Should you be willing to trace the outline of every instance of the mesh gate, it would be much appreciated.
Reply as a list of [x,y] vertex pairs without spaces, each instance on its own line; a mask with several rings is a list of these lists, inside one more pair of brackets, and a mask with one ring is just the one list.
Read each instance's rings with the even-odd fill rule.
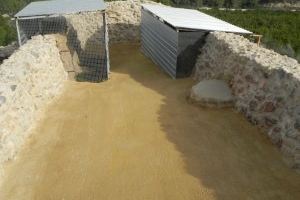
[[100,82],[108,79],[109,62],[107,49],[108,41],[108,37],[106,27],[105,13],[101,12],[83,12],[83,13],[54,16],[31,18],[18,18],[17,24],[19,35],[19,42],[21,46],[23,44],[34,35],[56,34],[58,39],[58,46],[60,49],[63,62],[68,73],[74,73],[74,78],[78,81]]

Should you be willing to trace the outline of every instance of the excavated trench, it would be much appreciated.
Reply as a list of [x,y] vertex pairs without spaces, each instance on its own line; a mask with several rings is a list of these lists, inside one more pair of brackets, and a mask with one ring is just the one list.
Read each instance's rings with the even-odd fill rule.
[[107,199],[154,199],[187,200],[198,199],[300,199],[300,176],[285,165],[279,152],[262,134],[239,114],[230,109],[203,109],[187,103],[186,94],[194,83],[190,78],[175,80],[171,79],[140,53],[138,45],[123,45],[111,46],[111,80],[98,84],[69,81],[61,98],[49,107],[46,115],[14,162],[6,163],[6,172],[0,192],[0,199]]

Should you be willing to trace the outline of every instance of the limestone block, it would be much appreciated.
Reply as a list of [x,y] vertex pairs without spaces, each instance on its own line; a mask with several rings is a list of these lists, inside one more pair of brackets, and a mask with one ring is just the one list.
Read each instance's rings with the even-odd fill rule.
[[62,90],[64,82],[67,78],[67,74],[64,70],[62,60],[61,62],[59,51],[56,45],[56,37],[53,35],[47,35],[45,36],[35,36],[21,47],[0,65],[0,169],[2,163],[7,160],[12,159],[22,145],[37,121],[40,117],[41,112],[52,99],[60,94]]
[[199,82],[199,83],[192,87],[190,97],[193,101],[201,105],[212,107],[210,106],[225,107],[231,106],[233,105],[233,101],[234,99],[231,93],[231,91],[226,82],[225,82],[221,80],[204,80]]

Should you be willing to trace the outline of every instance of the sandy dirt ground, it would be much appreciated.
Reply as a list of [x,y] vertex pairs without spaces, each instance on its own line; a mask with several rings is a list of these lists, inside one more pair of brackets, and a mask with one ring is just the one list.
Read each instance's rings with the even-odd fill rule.
[[252,126],[239,114],[229,109],[216,110],[200,108],[186,102],[186,93],[194,83],[191,79],[172,80],[139,52],[138,45],[119,45],[111,47],[112,69],[111,80],[100,84],[68,82],[66,90],[61,99],[49,107],[47,114],[16,160],[6,165],[6,173],[0,193],[0,199],[7,200],[93,200],[187,200],[214,199],[218,200],[229,199],[300,199],[300,176],[284,164],[280,153],[258,129]]

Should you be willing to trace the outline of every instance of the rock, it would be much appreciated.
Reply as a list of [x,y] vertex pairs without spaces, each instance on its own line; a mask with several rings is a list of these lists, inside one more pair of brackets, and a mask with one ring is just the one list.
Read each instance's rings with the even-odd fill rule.
[[280,133],[280,129],[279,131],[278,127],[276,127],[270,131],[269,135],[271,139],[272,143],[279,147],[281,147],[282,143],[282,137]]
[[258,103],[257,105],[257,101],[252,100],[251,102],[250,100],[249,107],[250,111],[252,111],[256,110]]
[[226,82],[219,80],[202,80],[204,81],[200,81],[197,85],[193,86],[191,91],[190,98],[195,102],[201,105],[211,107],[211,106],[224,107],[232,106],[233,102],[233,97],[231,93],[231,91]]
[[110,43],[125,42],[140,42],[140,34],[141,12],[141,3],[150,3],[155,4],[156,2],[145,0],[128,0],[126,1],[112,1],[107,3],[107,10],[106,10],[108,17],[107,21],[108,23],[108,27],[109,33]]
[[13,92],[14,90],[15,92],[17,85],[11,85],[10,87]]
[[6,101],[6,97],[4,96],[0,96],[0,105],[1,107],[3,103],[4,104]]
[[70,14],[64,15],[68,24],[67,37],[72,40],[72,37],[76,36],[77,41],[72,41],[78,49],[77,51],[82,50],[86,51],[87,52],[93,52],[94,48],[95,48],[102,45],[102,40],[100,39],[104,38],[103,19],[102,14],[99,10],[98,12],[85,12],[73,14]]
[[263,107],[263,111],[266,112],[274,112],[276,108],[275,103],[271,102],[266,102]]
[[298,130],[299,132],[300,130],[300,119],[297,119],[294,125],[294,128]]
[[10,45],[2,47],[0,47],[0,63],[5,59],[6,59],[18,48],[18,44],[17,46],[16,42],[11,43]]
[[271,127],[277,124],[278,120],[273,118],[273,117],[268,116],[264,118],[265,122],[264,125],[265,123],[266,127],[270,128]]

